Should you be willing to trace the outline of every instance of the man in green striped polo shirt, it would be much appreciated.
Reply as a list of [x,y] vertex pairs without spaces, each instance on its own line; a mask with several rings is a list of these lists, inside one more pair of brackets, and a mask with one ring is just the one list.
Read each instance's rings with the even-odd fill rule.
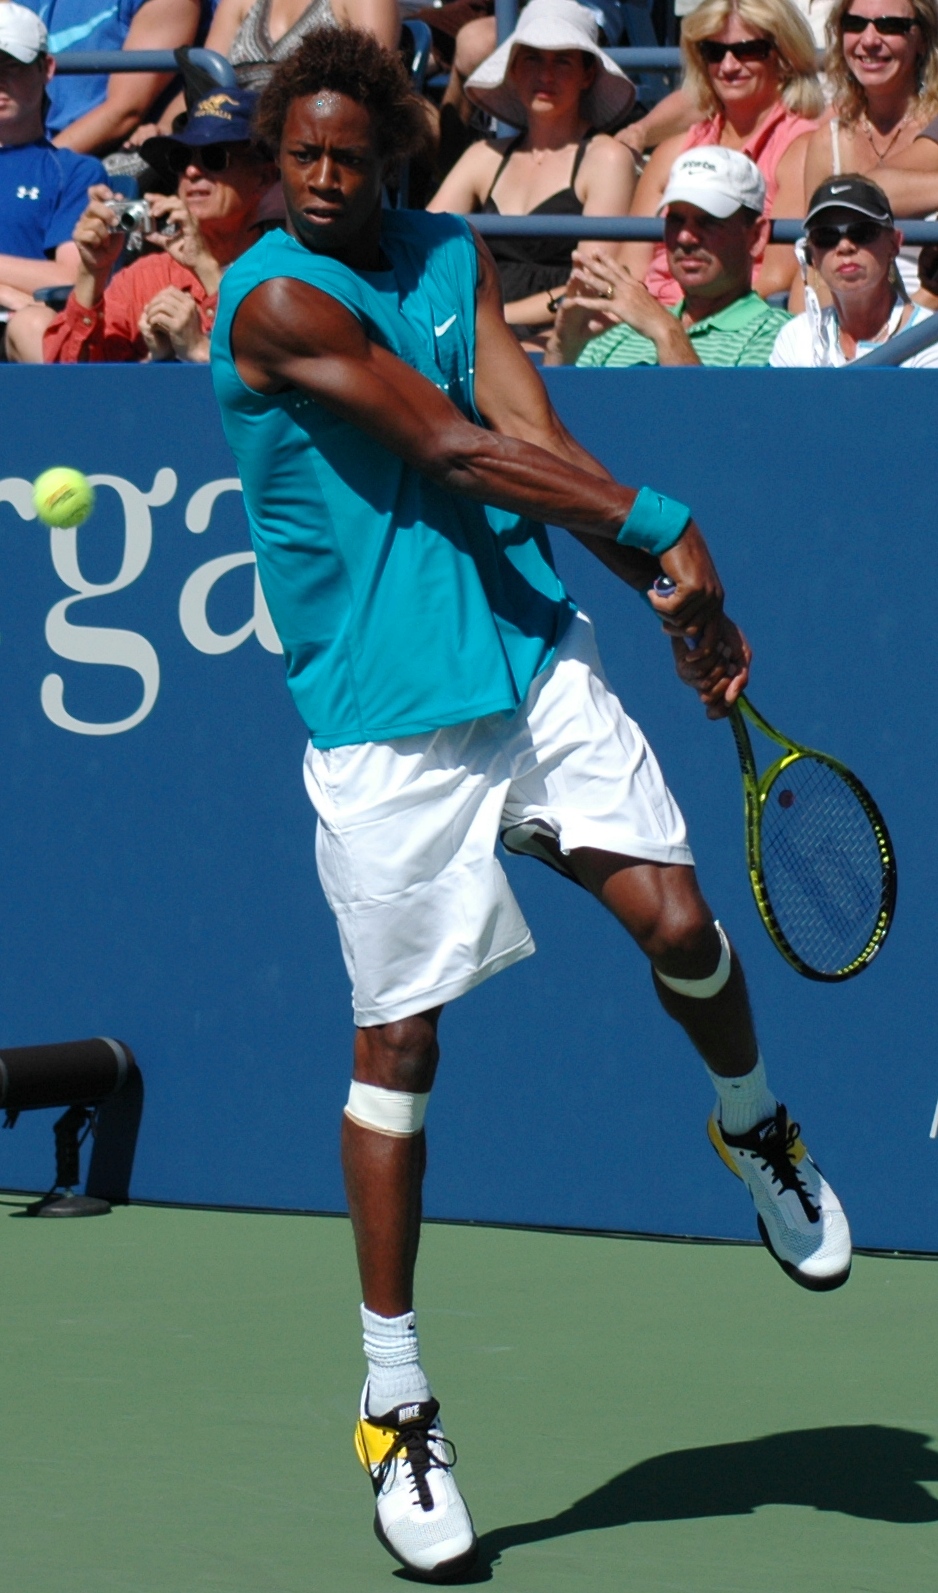
[[556,320],[544,363],[594,367],[623,367],[664,365],[767,366],[779,328],[789,319],[788,311],[766,304],[752,288],[753,268],[768,244],[769,222],[764,216],[765,181],[757,166],[743,153],[715,145],[688,150],[674,162],[661,207],[665,217],[665,242],[670,272],[683,296],[674,306],[664,306],[607,254],[574,253],[575,274]]

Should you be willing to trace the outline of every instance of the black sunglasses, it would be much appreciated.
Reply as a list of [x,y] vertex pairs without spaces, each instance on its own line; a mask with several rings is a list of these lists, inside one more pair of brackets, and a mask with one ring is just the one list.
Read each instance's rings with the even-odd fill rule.
[[766,39],[746,40],[728,44],[706,39],[699,43],[698,47],[703,60],[708,64],[716,65],[722,62],[728,52],[734,56],[737,61],[754,60],[765,61],[775,48],[774,40]]
[[228,169],[233,162],[237,154],[242,153],[250,147],[246,144],[212,144],[198,147],[176,143],[165,155],[165,164],[174,175],[181,176],[190,165],[194,164],[207,173],[218,174]]
[[875,242],[885,230],[884,226],[872,220],[859,220],[840,224],[824,224],[809,229],[807,235],[808,241],[811,246],[823,251],[834,249],[844,237],[856,247],[866,247]]
[[886,15],[874,18],[868,18],[857,14],[847,13],[841,18],[840,25],[842,33],[861,35],[871,24],[880,36],[893,36],[908,35],[918,24],[916,19],[903,16],[894,16]]

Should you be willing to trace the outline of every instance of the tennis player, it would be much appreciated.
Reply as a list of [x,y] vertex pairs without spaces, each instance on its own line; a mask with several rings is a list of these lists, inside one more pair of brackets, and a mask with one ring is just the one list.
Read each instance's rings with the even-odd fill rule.
[[722,1159],[750,1188],[765,1243],[790,1276],[809,1289],[835,1288],[850,1271],[850,1238],[845,1216],[766,1081],[739,961],[699,891],[683,821],[648,745],[605,682],[590,622],[570,599],[553,569],[544,521],[564,527],[641,593],[663,572],[676,584],[672,595],[648,597],[671,631],[679,671],[715,717],[725,713],[746,682],[750,649],[723,610],[723,588],[688,508],[647,489],[624,488],[562,428],[539,378],[503,320],[494,263],[461,218],[382,209],[383,184],[395,162],[419,146],[424,124],[401,64],[363,32],[317,31],[277,68],[261,101],[257,131],[279,158],[288,221],[231,265],[223,280],[211,357],[226,433],[238,461],[261,581],[286,657],[289,684],[310,733],[304,776],[318,816],[317,860],[354,989],[354,1071],[343,1124],[343,1162],[361,1275],[367,1373],[355,1443],[376,1491],[376,1530],[385,1547],[413,1573],[438,1582],[464,1573],[476,1553],[475,1537],[420,1356],[412,1297],[425,1159],[424,1118],[438,1060],[437,1025],[442,1006],[535,949],[495,853],[498,836],[584,886],[621,922],[650,962],[656,995],[701,1053],[718,1093],[709,1133]]

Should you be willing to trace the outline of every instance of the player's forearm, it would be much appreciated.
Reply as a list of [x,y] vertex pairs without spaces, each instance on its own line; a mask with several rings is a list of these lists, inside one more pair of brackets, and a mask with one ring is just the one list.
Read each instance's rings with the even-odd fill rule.
[[605,474],[599,475],[573,462],[568,444],[558,453],[517,439],[468,426],[442,446],[434,449],[425,460],[415,461],[424,472],[450,490],[503,509],[614,543],[634,503],[636,492]]
[[75,273],[65,265],[54,260],[34,260],[0,253],[0,281],[30,294],[38,288],[69,285],[73,282]]

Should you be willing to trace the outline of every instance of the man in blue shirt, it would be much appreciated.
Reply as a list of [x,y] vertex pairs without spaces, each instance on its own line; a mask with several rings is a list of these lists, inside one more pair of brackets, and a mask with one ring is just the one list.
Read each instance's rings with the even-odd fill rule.
[[304,776],[318,814],[317,861],[351,975],[357,1036],[341,1148],[363,1289],[362,1320],[367,1369],[355,1445],[374,1487],[378,1538],[412,1573],[437,1582],[465,1574],[477,1546],[419,1353],[412,1299],[426,1149],[422,1123],[438,1060],[437,1027],[442,1006],[535,948],[494,850],[500,833],[508,849],[535,856],[592,893],[624,926],[650,962],[656,995],[703,1056],[718,1096],[708,1133],[717,1152],[753,1195],[765,1244],[792,1279],[807,1289],[837,1288],[850,1273],[850,1232],[840,1206],[766,1082],[739,960],[700,893],[682,819],[647,743],[603,679],[590,624],[568,597],[553,567],[544,521],[564,527],[650,602],[672,632],[677,669],[715,718],[726,713],[748,678],[749,647],[723,611],[723,592],[702,536],[684,505],[620,485],[562,426],[535,371],[504,321],[494,261],[461,218],[382,210],[382,186],[394,162],[421,144],[423,119],[399,60],[357,29],[317,30],[275,72],[262,97],[256,129],[280,165],[288,223],[233,263],[223,279],[210,357],[226,433],[237,458],[261,582],[285,652],[289,684],[311,735]]
[[89,186],[108,180],[99,160],[55,148],[44,135],[43,110],[46,86],[54,74],[54,60],[48,52],[46,28],[33,12],[8,0],[0,6],[0,306],[14,310],[30,302],[36,288],[74,284],[78,267],[78,251],[72,240],[73,228],[86,207]]

